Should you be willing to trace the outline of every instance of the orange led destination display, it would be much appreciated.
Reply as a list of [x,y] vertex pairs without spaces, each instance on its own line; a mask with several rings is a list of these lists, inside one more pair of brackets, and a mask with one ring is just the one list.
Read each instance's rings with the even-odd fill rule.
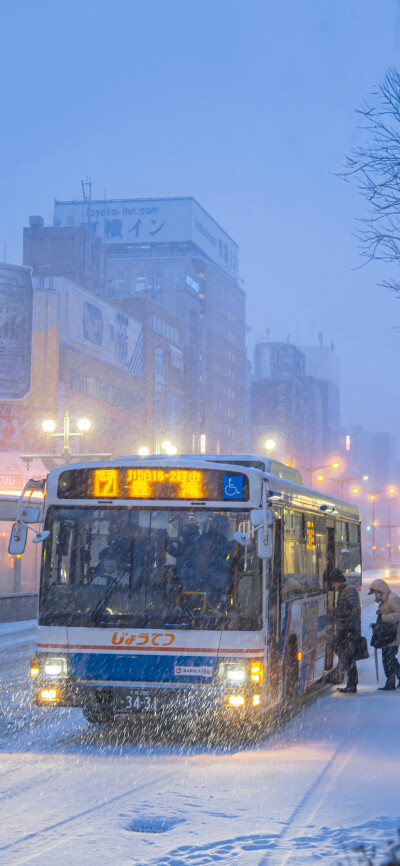
[[189,500],[204,499],[205,490],[204,489],[202,472],[197,470],[177,469],[166,470],[162,469],[147,469],[136,468],[127,470],[127,479],[130,496],[134,498],[161,498],[160,494],[168,493],[171,488],[171,498],[175,498]]
[[248,500],[248,477],[242,473],[233,471],[228,474],[227,470],[159,467],[125,466],[127,467],[105,467],[94,469],[68,469],[61,473],[58,484],[58,498],[63,499],[104,499],[155,500],[218,501],[233,499],[243,501]]

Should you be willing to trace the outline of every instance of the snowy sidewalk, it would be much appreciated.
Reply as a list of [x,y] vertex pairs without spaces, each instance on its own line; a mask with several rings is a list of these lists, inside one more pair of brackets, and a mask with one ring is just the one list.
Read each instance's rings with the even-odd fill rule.
[[28,642],[35,639],[35,633],[37,625],[37,619],[30,620],[4,623],[0,623],[0,649]]

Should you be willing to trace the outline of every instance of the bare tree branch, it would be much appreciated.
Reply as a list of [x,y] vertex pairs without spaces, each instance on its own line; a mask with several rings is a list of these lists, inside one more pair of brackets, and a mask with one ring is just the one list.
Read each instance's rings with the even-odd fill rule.
[[[354,234],[360,243],[361,253],[368,261],[379,260],[386,262],[400,262],[400,75],[395,68],[389,68],[383,83],[372,95],[372,104],[364,103],[357,113],[363,118],[362,128],[365,133],[366,143],[354,148],[346,159],[343,170],[337,174],[343,181],[355,183],[356,187],[368,202],[368,215],[359,219],[363,227]],[[398,280],[394,279],[380,284],[394,291],[400,291],[400,275]]]

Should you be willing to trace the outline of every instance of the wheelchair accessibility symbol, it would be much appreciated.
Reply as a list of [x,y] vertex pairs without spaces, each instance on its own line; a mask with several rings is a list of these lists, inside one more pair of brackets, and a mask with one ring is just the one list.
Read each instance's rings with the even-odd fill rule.
[[243,478],[234,476],[224,476],[223,481],[223,499],[243,499]]

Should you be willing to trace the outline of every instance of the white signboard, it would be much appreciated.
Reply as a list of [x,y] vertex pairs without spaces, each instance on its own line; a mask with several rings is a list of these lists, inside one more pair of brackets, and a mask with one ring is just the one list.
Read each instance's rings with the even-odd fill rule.
[[80,202],[55,202],[54,213],[55,223],[61,225],[89,225],[93,235],[101,237],[105,244],[119,244],[192,242],[210,258],[232,276],[238,276],[238,246],[228,235],[193,198],[172,198],[170,199],[139,199]]
[[23,399],[31,390],[32,340],[33,334],[33,289],[30,268],[7,264],[0,264],[0,401],[10,401]]
[[97,358],[122,369],[137,377],[141,377],[143,372],[143,331],[142,324],[124,313],[107,304],[100,301],[94,296],[69,285],[64,297],[65,309],[62,319],[63,325],[62,339],[64,343],[80,349]]

